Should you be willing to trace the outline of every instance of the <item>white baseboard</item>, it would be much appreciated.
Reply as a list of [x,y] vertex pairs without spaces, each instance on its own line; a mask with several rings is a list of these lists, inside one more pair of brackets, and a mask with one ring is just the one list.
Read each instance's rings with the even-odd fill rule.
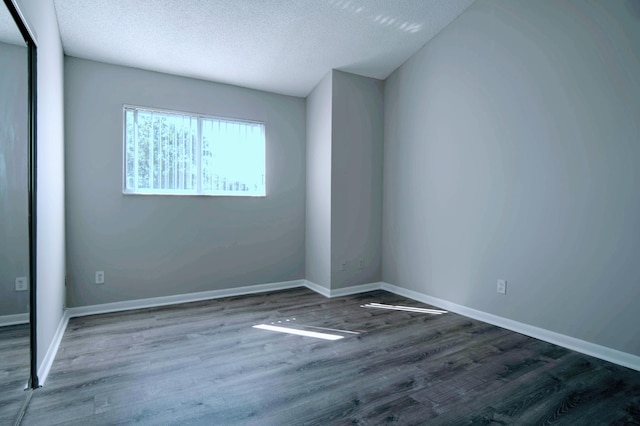
[[374,283],[370,283],[341,288],[330,291],[330,297],[338,297],[356,294],[362,293],[370,291],[378,290],[382,288],[382,282],[376,282]]
[[324,296],[328,298],[331,297],[331,290],[325,287],[312,282],[307,280],[304,280],[304,285],[311,290]]
[[640,356],[638,356],[551,331],[488,313],[460,305],[387,283],[382,283],[382,289],[396,294],[405,297],[444,309],[464,316],[482,321],[497,326],[569,349],[626,367],[640,371]]
[[294,280],[290,281],[262,284],[226,289],[214,290],[201,292],[134,300],[68,308],[70,318],[82,316],[154,307],[199,301],[228,297],[238,296],[256,293],[302,287],[306,285],[305,280]]
[[324,287],[307,280],[305,280],[305,286],[310,289],[328,298],[345,296],[350,295],[362,293],[375,290],[381,289],[383,283],[379,282],[363,284],[336,289],[328,289]]
[[640,357],[635,355],[613,349],[498,316],[491,314],[390,284],[385,282],[375,282],[331,290],[307,280],[303,279],[291,281],[254,285],[235,288],[209,291],[179,295],[135,300],[71,308],[66,309],[56,331],[54,338],[39,369],[38,374],[41,386],[45,382],[70,318],[81,316],[161,306],[182,303],[236,296],[301,287],[306,287],[328,298],[357,294],[380,289],[462,315],[551,343],[626,367],[640,371]]
[[38,377],[39,385],[43,386],[46,381],[54,360],[56,356],[62,339],[67,327],[70,316],[68,311],[65,310],[57,328],[51,343],[38,370]]
[[19,314],[6,315],[0,316],[0,327],[5,326],[23,324],[29,324],[29,313],[23,313]]
[[194,293],[117,302],[79,307],[66,308],[64,312],[51,343],[38,371],[39,384],[43,386],[48,376],[70,318],[95,314],[115,312],[168,305],[235,296],[300,287],[306,286],[305,280],[296,280],[292,281],[253,285],[236,288],[216,290]]

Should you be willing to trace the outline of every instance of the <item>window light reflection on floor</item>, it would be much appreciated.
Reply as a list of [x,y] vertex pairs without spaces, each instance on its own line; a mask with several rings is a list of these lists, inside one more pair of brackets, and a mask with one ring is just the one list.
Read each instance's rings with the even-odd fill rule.
[[389,305],[378,303],[369,303],[365,305],[361,305],[361,307],[370,308],[376,308],[394,310],[413,312],[424,313],[432,314],[437,315],[448,313],[448,311],[442,310],[423,308],[405,306],[393,305]]
[[344,336],[333,334],[316,332],[312,331],[303,330],[292,328],[279,326],[264,324],[260,324],[258,325],[254,325],[253,328],[279,332],[303,336],[318,338],[328,340],[338,340],[343,338]]

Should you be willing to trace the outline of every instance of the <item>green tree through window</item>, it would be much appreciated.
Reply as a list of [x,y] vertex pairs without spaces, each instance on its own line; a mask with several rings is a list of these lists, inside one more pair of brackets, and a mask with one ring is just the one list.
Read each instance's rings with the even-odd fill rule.
[[262,196],[266,195],[265,182],[265,129],[263,123],[202,116],[168,111],[124,106],[125,134],[125,161],[124,192],[138,194],[221,195]]

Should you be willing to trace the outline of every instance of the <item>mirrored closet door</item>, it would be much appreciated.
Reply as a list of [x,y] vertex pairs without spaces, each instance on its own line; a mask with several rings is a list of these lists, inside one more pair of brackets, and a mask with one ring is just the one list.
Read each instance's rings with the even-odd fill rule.
[[4,0],[0,7],[0,414],[0,425],[14,416],[22,404],[25,388],[37,387],[37,378],[34,365],[35,349],[32,345],[35,316],[33,299],[35,287],[35,259],[32,255],[35,251],[35,228],[34,224],[35,190],[33,183],[35,164],[35,137],[33,93],[33,67],[31,61],[35,59],[35,46],[30,35],[25,38],[26,27],[14,2],[10,0]]

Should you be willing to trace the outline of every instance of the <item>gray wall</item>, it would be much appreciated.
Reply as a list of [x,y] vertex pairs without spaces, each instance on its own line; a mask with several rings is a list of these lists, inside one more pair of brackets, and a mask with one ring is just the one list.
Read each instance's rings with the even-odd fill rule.
[[[383,281],[490,313],[640,356],[640,310],[636,304],[640,296],[640,198],[637,193],[640,181],[640,18],[630,1],[478,1],[394,73],[386,82],[383,247]],[[496,294],[496,279],[508,279],[507,296]]]
[[331,285],[331,217],[332,167],[331,161],[332,149],[332,87],[333,75],[330,71],[318,84],[306,99],[306,143],[307,147],[306,160],[306,239],[305,246],[306,268],[306,277],[309,281],[329,289]]
[[[65,64],[66,156],[68,306],[79,306],[301,279],[305,277],[304,260],[305,222],[304,212],[305,182],[305,103],[303,99],[66,57]],[[245,197],[139,196],[122,194],[123,103],[261,121],[266,124],[267,166],[267,198]],[[96,270],[105,270],[105,285],[95,285],[93,275]]]
[[15,278],[20,277],[28,277],[29,271],[28,197],[28,132],[27,109],[27,48],[0,42],[0,129],[0,316],[20,314],[28,312],[29,298],[29,291],[15,292]]
[[64,157],[63,54],[53,2],[37,0],[18,0],[20,7],[36,34],[38,45],[37,71],[38,121],[37,119],[38,155],[37,184],[38,188],[37,245],[37,315],[38,365],[40,365],[52,341],[63,314],[65,295],[65,229],[64,180],[65,176]]
[[384,82],[332,69],[307,97],[307,173],[306,216],[306,279],[328,289],[337,289],[349,286],[380,281],[381,275],[380,257],[382,214],[383,93]]
[[381,277],[380,254],[382,218],[382,189],[383,119],[383,81],[338,71],[333,71],[332,101],[331,202],[331,289],[380,281]]

